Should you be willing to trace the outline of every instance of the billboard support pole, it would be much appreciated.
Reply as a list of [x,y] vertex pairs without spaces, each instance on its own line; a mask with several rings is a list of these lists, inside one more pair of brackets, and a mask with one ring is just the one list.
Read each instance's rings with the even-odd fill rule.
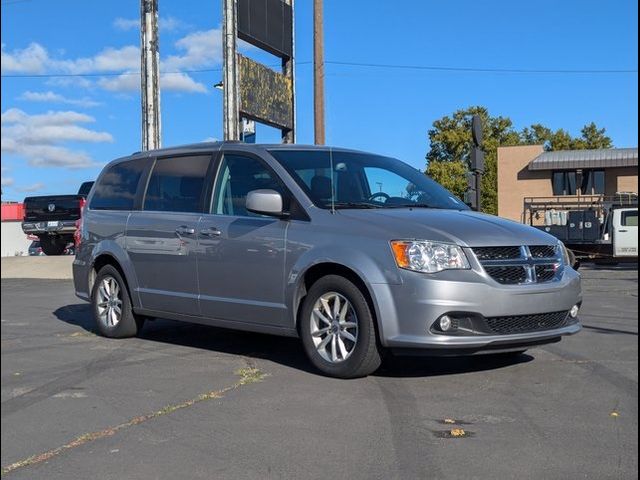
[[236,0],[223,0],[223,71],[224,69],[223,82],[224,102],[223,109],[223,130],[224,140],[232,141],[236,141],[240,139],[240,123],[238,98],[237,51],[236,47],[237,27],[237,5]]
[[324,91],[324,49],[323,26],[323,0],[314,0],[313,42],[314,46],[314,144],[321,145],[325,144],[325,113],[324,108],[325,104]]
[[159,75],[159,53],[158,30],[158,0],[141,0],[141,96],[142,118],[142,151],[161,148],[161,121]]

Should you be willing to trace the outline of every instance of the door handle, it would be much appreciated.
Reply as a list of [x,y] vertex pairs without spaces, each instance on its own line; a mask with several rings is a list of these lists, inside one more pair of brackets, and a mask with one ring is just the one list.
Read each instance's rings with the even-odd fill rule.
[[201,230],[200,233],[201,235],[211,237],[215,237],[220,236],[222,232],[217,228],[215,227],[211,227]]
[[195,233],[195,228],[190,227],[183,225],[176,228],[175,232],[179,235],[191,235]]
[[620,233],[625,233],[629,231],[625,229],[621,229],[617,231]]

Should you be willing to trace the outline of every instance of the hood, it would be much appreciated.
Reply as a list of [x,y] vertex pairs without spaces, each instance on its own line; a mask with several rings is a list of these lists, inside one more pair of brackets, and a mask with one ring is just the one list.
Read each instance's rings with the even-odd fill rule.
[[494,216],[471,211],[442,210],[421,208],[407,209],[397,209],[355,210],[338,210],[339,215],[353,222],[359,222],[363,229],[376,227],[391,239],[419,239],[446,242],[468,247],[496,246],[543,245],[553,245],[559,242],[556,238],[538,229],[509,220]]

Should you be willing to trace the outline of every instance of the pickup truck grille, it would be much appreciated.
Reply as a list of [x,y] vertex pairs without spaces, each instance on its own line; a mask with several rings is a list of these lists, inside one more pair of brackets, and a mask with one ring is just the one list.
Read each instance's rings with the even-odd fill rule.
[[568,315],[567,311],[540,314],[495,317],[489,317],[485,319],[488,327],[494,334],[513,334],[533,332],[558,328],[564,325]]
[[556,280],[561,276],[563,268],[562,254],[556,245],[536,245],[534,246],[514,246],[480,247],[473,248],[474,254],[488,275],[497,282],[504,285],[513,285],[543,283]]

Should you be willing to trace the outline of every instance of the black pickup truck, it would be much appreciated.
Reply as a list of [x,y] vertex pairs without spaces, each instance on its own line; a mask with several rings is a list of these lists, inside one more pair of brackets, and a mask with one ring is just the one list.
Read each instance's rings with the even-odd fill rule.
[[61,195],[28,197],[24,199],[24,216],[22,227],[24,233],[38,237],[43,252],[47,255],[62,255],[68,244],[74,242],[74,234],[77,227],[76,222],[80,219],[82,206],[94,182],[84,182],[76,195]]

